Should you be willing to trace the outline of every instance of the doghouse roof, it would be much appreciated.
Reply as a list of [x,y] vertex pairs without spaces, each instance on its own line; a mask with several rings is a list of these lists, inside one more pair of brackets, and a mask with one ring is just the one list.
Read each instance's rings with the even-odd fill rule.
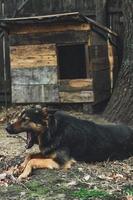
[[48,15],[40,16],[25,17],[17,18],[8,18],[0,19],[0,27],[8,31],[9,29],[10,31],[13,27],[13,25],[17,25],[38,24],[43,24],[60,23],[80,23],[88,23],[91,25],[92,29],[96,30],[97,32],[101,31],[107,34],[112,34],[110,35],[118,37],[117,33],[114,32],[108,28],[87,17],[86,16],[81,14],[78,12],[74,12],[70,13],[64,13]]

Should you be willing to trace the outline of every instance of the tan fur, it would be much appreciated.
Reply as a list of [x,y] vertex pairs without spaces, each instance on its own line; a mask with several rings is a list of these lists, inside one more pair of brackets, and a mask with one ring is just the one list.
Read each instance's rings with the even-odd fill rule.
[[76,161],[72,159],[70,160],[63,165],[63,170],[66,171],[71,168],[72,165],[76,163]]
[[27,163],[27,164],[23,172],[18,178],[18,180],[23,180],[21,179],[27,178],[32,171],[32,169],[42,169],[40,168],[44,169],[46,168],[51,169],[59,169],[59,166],[56,162],[49,158],[50,159],[44,159],[38,158],[34,159],[36,158],[32,159]]
[[[28,177],[31,173],[33,169],[59,169],[60,167],[58,163],[53,160],[55,157],[56,159],[56,153],[51,154],[48,158],[44,158],[42,154],[40,153],[36,153],[38,154],[31,154],[27,155],[24,161],[18,168],[19,173],[21,173],[21,174],[18,178],[19,182],[20,181],[23,179]],[[76,161],[72,159],[70,160],[63,165],[62,168],[65,172],[66,171],[71,168],[72,165],[76,163]]]
[[21,164],[18,168],[18,173],[22,173],[24,170],[29,161],[34,158],[43,158],[42,154],[41,153],[37,153],[35,154],[28,154],[25,158],[24,162],[22,163]]

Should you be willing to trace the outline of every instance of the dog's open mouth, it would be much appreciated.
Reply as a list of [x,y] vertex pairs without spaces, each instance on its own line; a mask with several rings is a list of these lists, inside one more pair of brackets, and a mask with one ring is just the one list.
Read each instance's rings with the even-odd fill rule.
[[27,132],[27,139],[25,148],[27,149],[31,148],[34,144],[37,144],[37,137],[35,133],[33,132]]

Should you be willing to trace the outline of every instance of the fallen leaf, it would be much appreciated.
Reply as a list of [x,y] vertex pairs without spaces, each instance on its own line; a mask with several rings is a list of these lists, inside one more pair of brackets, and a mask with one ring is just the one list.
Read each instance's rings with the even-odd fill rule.
[[98,178],[102,180],[113,180],[113,177],[107,176],[106,177],[103,173],[102,175],[99,175]]
[[90,175],[87,175],[82,178],[87,181],[90,179]]
[[75,180],[72,181],[66,184],[66,186],[72,186],[77,184]]
[[83,168],[78,168],[78,169],[81,173],[83,170]]
[[7,174],[6,173],[2,173],[1,175],[0,173],[0,180],[4,180],[6,178]]

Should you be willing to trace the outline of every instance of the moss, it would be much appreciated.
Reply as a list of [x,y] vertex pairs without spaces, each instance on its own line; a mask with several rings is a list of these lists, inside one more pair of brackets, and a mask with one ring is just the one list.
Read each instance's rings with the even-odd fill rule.
[[11,184],[13,185],[9,185],[8,188],[8,192],[11,193],[15,192],[16,193],[20,193],[22,190],[22,186],[17,185],[15,184]]
[[26,187],[29,189],[28,194],[28,195],[32,197],[36,197],[37,196],[38,197],[44,195],[46,195],[49,191],[49,189],[43,185],[43,184],[38,181],[35,181],[33,180],[29,182],[26,184]]

